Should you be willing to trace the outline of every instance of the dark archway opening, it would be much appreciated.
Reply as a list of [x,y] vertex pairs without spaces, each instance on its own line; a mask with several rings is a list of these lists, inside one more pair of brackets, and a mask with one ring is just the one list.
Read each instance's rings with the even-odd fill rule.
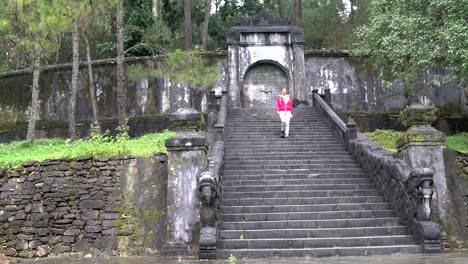
[[288,77],[284,70],[275,64],[267,62],[261,62],[254,65],[247,70],[243,82],[243,88],[241,91],[241,95],[242,107],[247,108],[275,108],[275,104],[276,96],[279,94],[282,87],[288,87]]

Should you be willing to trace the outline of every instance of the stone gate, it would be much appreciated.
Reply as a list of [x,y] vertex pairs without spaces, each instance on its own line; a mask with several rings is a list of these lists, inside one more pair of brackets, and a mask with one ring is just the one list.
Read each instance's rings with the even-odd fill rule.
[[279,93],[282,86],[286,86],[296,103],[307,102],[307,93],[305,89],[304,42],[304,29],[291,25],[291,17],[275,17],[266,11],[262,11],[254,17],[242,17],[238,19],[239,25],[229,29],[227,35],[228,51],[229,101],[230,107],[274,107],[271,101]]

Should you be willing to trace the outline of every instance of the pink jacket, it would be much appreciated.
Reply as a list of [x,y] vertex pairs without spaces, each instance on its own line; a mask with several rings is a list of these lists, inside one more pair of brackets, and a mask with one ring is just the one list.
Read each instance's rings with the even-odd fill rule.
[[276,103],[276,107],[277,111],[290,111],[292,115],[293,114],[292,99],[292,98],[289,94],[289,100],[285,105],[285,103],[284,99],[280,96],[277,97]]

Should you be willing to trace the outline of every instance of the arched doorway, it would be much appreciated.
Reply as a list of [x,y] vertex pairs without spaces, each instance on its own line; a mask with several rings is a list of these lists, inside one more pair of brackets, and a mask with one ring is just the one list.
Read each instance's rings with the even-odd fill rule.
[[260,62],[248,69],[243,80],[243,88],[241,92],[242,102],[242,106],[246,108],[274,108],[276,96],[279,94],[282,87],[288,87],[288,78],[283,69],[272,63],[264,62]]

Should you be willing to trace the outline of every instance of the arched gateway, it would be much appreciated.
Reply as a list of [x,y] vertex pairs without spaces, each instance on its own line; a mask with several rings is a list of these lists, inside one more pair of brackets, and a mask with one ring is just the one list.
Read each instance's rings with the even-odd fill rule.
[[228,72],[229,76],[229,106],[234,107],[248,107],[261,108],[271,106],[271,101],[279,92],[280,86],[286,86],[295,100],[306,101],[307,95],[304,85],[304,37],[303,28],[290,25],[291,18],[274,17],[265,10],[253,17],[247,17],[239,18],[239,25],[229,29],[227,39],[229,56],[228,60],[229,66]]

